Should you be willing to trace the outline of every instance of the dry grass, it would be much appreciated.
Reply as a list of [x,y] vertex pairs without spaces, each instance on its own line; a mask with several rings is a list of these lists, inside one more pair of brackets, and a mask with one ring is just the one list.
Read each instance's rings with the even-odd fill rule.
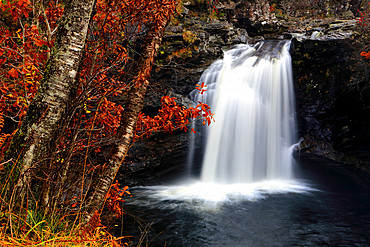
[[128,246],[129,241],[129,237],[115,237],[107,231],[106,227],[97,227],[91,231],[80,225],[75,225],[71,222],[64,219],[56,219],[54,222],[49,219],[36,220],[36,218],[32,216],[32,211],[26,216],[26,221],[17,215],[6,212],[0,212],[0,246],[53,246],[57,247],[72,246],[87,246],[91,247],[114,246]]

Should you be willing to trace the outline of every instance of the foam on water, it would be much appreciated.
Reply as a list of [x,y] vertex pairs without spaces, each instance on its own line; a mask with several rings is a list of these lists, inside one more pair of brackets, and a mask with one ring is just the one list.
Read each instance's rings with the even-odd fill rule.
[[305,194],[315,190],[303,181],[293,180],[272,180],[268,181],[263,181],[252,183],[244,183],[228,185],[216,184],[211,183],[195,182],[191,184],[183,185],[136,187],[137,191],[133,194],[140,195],[135,200],[142,200],[142,202],[135,201],[136,203],[143,204],[150,204],[150,207],[159,207],[163,209],[165,207],[173,209],[182,209],[183,207],[196,209],[203,211],[216,211],[225,204],[232,204],[244,201],[256,202],[256,201],[264,199],[270,195],[277,194],[283,194],[294,193]]

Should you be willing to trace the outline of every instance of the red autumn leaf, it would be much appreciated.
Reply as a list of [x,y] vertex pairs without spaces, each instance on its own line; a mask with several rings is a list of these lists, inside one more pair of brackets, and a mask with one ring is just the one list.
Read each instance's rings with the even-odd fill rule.
[[34,44],[39,47],[43,46],[46,42],[41,40],[35,40]]
[[11,77],[16,78],[18,77],[18,73],[16,69],[12,68],[8,73]]

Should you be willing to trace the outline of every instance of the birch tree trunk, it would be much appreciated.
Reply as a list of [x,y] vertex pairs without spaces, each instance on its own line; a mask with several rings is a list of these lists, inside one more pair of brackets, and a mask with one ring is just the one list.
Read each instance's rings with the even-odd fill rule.
[[45,157],[49,152],[50,143],[62,117],[68,101],[71,90],[76,81],[76,77],[85,45],[89,24],[92,18],[96,0],[66,0],[64,12],[59,24],[55,45],[52,50],[50,59],[47,63],[42,83],[35,97],[30,105],[22,124],[12,139],[11,145],[6,155],[8,159],[13,158],[13,160],[17,159],[16,172],[13,177],[14,183],[10,185],[16,187],[16,195],[24,198],[26,187],[31,188],[31,192],[37,194],[37,188],[29,186],[34,171],[42,169],[42,164],[46,162]]
[[125,109],[121,118],[121,122],[117,132],[116,139],[120,141],[115,144],[109,156],[109,159],[97,181],[92,184],[87,195],[88,200],[87,207],[87,214],[85,218],[85,222],[88,222],[95,211],[99,209],[105,198],[105,196],[113,182],[131,144],[139,112],[143,109],[143,103],[147,87],[149,83],[148,79],[149,79],[155,55],[156,55],[164,33],[169,17],[168,15],[159,25],[155,26],[153,25],[147,34],[146,42],[145,42],[141,57],[138,63],[137,69],[138,73],[135,80],[135,86],[132,87],[129,93],[127,102],[125,105]]

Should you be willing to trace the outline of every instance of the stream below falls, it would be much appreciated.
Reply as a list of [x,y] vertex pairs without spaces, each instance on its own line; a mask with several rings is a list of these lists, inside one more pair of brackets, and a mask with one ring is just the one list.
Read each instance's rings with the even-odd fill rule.
[[[280,181],[245,185],[243,194],[237,190],[224,194],[222,187],[214,187],[215,191],[210,191],[203,195],[201,191],[207,189],[207,185],[196,186],[199,182],[183,185],[175,185],[132,188],[133,197],[126,199],[125,207],[127,214],[123,221],[123,235],[140,236],[141,232],[138,227],[142,229],[150,225],[148,233],[143,239],[143,246],[202,246],[370,246],[370,190],[365,180],[355,172],[348,170],[344,165],[309,154],[302,154],[294,168],[295,179],[290,181]],[[133,245],[137,244],[139,240],[135,238]]]

